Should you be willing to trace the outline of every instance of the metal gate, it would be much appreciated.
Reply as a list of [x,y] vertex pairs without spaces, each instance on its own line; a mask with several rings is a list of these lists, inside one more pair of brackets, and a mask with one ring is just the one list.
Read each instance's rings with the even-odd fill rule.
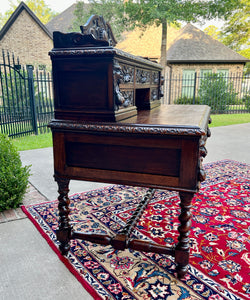
[[15,61],[14,55],[10,56],[9,52],[6,53],[2,50],[2,62],[0,65],[0,132],[12,137],[17,137],[26,135],[43,133],[48,131],[47,125],[53,116],[52,78],[50,74],[43,71],[34,70],[33,65],[22,66],[19,64],[19,60]]

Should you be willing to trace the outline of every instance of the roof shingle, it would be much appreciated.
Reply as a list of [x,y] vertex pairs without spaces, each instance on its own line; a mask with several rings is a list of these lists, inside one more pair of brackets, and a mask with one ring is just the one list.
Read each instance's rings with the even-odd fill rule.
[[235,62],[245,62],[249,60],[229,48],[222,43],[217,40],[213,39],[213,38],[189,23],[180,30],[178,35],[170,47],[167,52],[167,61],[171,63],[176,63],[183,62],[187,63],[192,62],[226,62],[230,63]]

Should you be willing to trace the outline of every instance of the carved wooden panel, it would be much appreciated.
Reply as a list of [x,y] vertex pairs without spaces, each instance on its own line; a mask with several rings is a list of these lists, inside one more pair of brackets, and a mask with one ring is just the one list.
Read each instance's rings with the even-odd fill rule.
[[125,84],[132,83],[133,85],[134,79],[134,72],[135,68],[132,66],[127,65],[123,64],[121,64],[121,72],[122,74],[121,79],[121,83]]
[[139,84],[150,84],[151,74],[151,72],[147,70],[143,69],[136,69],[136,83]]
[[158,88],[152,88],[151,91],[151,96],[150,100],[153,101],[160,99],[159,98],[159,93]]
[[151,84],[159,84],[159,82],[160,78],[159,78],[160,76],[159,72],[154,72],[153,70],[151,78]]

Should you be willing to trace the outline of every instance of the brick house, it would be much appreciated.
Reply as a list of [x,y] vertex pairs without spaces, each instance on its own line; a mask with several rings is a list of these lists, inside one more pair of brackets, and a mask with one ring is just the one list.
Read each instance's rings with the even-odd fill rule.
[[[50,59],[48,52],[52,49],[53,45],[52,34],[47,28],[36,16],[23,1],[20,4],[2,28],[0,32],[0,49],[8,50],[10,53],[14,53],[14,55],[19,57],[20,64],[24,65],[31,64],[36,66],[40,65],[47,66],[51,66]],[[0,61],[2,58],[0,55]]]
[[[179,30],[172,27],[168,27],[167,53],[166,84],[166,90],[164,94],[169,96],[163,100],[167,103],[173,103],[172,94],[173,84],[170,88],[167,80],[171,80],[175,77],[178,87],[175,83],[175,93],[182,96],[190,96],[189,94],[195,84],[194,78],[202,76],[209,72],[215,72],[223,74],[226,76],[233,73],[242,73],[245,63],[250,60],[245,58],[203,32],[191,24],[188,24]],[[67,32],[71,31],[74,16],[74,12],[76,4],[72,5],[45,25],[41,22],[29,8],[22,1],[18,7],[7,22],[0,31],[0,49],[7,49],[20,58],[20,64],[47,65],[50,69],[51,63],[48,53],[53,47],[52,32],[58,30],[58,31]],[[152,26],[147,28],[144,32],[138,29],[124,34],[124,39],[116,47],[132,54],[148,58],[159,62],[160,58],[161,40],[161,27]],[[182,78],[192,78],[188,81]]]
[[[208,73],[219,73],[226,77],[235,74],[242,74],[245,65],[249,60],[229,48],[220,42],[214,39],[189,23],[178,31],[176,28],[168,27],[167,54],[167,65],[165,77],[166,81],[165,98],[164,103],[173,103],[176,98],[185,96],[189,98],[193,97],[194,91],[198,86],[197,80]],[[160,57],[161,37],[161,26],[157,27],[151,27],[145,31],[143,35],[141,31],[136,30],[127,34],[124,40],[120,43],[118,43],[117,47],[132,54],[150,58],[159,61]]]

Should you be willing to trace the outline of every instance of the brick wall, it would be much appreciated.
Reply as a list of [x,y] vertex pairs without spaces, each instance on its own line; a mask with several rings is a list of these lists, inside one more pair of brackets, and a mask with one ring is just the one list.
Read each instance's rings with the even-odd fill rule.
[[[10,53],[14,53],[15,57],[19,57],[20,62],[22,65],[31,64],[36,66],[41,65],[46,65],[49,69],[51,65],[50,58],[47,53],[52,49],[53,45],[53,41],[31,17],[25,10],[23,10],[9,29],[4,36],[0,42],[0,49],[8,50]],[[1,55],[0,58],[2,60]]]
[[[229,70],[229,76],[233,75],[234,76],[242,75],[244,67],[244,64],[208,64],[175,64],[171,65],[171,72],[169,67],[167,67],[165,77],[166,81],[164,97],[163,103],[168,104],[173,104],[175,100],[181,97],[182,91],[182,80],[183,70],[194,70],[197,74],[198,77],[201,76],[201,70],[210,70],[215,73],[221,70]],[[237,81],[234,87],[237,91],[241,85],[241,82]],[[169,83],[170,73],[172,79],[170,85]]]
[[172,70],[172,74],[177,75],[182,75],[183,70],[188,70],[188,69],[196,71],[198,76],[200,76],[199,72],[203,69],[208,69],[213,71],[211,72],[216,72],[219,70],[223,70],[228,69],[229,71],[229,73],[242,73],[243,71],[244,65],[242,64],[173,64],[172,66],[171,64]]

